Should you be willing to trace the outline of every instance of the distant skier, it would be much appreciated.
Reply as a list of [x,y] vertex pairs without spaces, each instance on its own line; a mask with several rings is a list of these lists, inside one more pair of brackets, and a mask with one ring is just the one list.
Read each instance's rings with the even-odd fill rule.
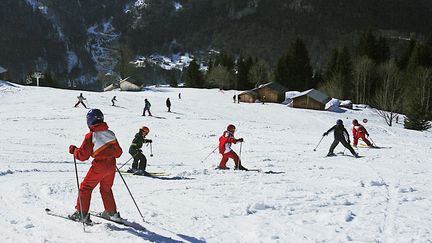
[[148,111],[149,115],[149,116],[153,116],[152,115],[150,111],[151,104],[150,103],[146,98],[145,100],[145,106],[143,111],[143,115],[141,116],[145,116],[145,112]]
[[181,93],[179,93],[178,96],[179,99],[181,99]]
[[168,107],[168,112],[171,112],[170,107],[171,109],[171,103],[169,98],[167,98],[166,103],[167,109]]
[[74,107],[76,107],[81,103],[86,109],[87,107],[83,101],[87,99],[85,98],[84,98],[82,93],[81,92],[79,96],[77,96],[78,101],[75,105]]
[[233,102],[236,103],[236,95],[234,95],[233,98]]
[[[86,134],[83,142],[79,148],[74,145],[69,145],[69,151],[77,159],[81,161],[87,161],[91,155],[94,159],[91,166],[85,177],[80,185],[79,194],[76,204],[76,212],[69,216],[72,220],[81,221],[82,218],[86,223],[91,223],[89,212],[92,190],[100,183],[100,191],[105,211],[101,214],[106,217],[120,218],[120,215],[117,211],[116,205],[112,191],[112,187],[116,170],[116,158],[121,157],[122,151],[114,133],[108,129],[108,125],[104,121],[103,113],[98,109],[92,109],[86,114],[87,122],[90,132]],[[83,215],[81,217],[81,211]]]
[[354,157],[358,158],[358,155],[351,146],[350,143],[349,139],[349,135],[347,131],[343,125],[343,121],[339,119],[338,121],[337,119],[336,125],[331,128],[326,132],[322,135],[326,136],[332,131],[334,131],[334,140],[330,147],[329,151],[327,155],[328,156],[335,156],[334,151],[335,147],[341,142],[343,146],[347,148],[352,154]]
[[223,134],[219,139],[219,153],[222,154],[222,158],[218,167],[218,169],[227,169],[226,164],[229,158],[233,159],[235,163],[235,169],[242,170],[247,170],[246,168],[242,166],[240,159],[236,153],[231,149],[231,145],[232,143],[236,144],[238,142],[244,142],[243,138],[236,139],[234,136],[235,130],[235,126],[231,124],[227,126],[227,130],[223,132]]
[[145,168],[146,170],[147,160],[143,153],[142,152],[141,148],[144,143],[152,143],[152,139],[148,139],[144,138],[148,135],[149,131],[149,127],[144,126],[140,128],[138,133],[136,133],[134,138],[130,146],[129,151],[129,152],[132,156],[134,160],[133,159],[132,167],[126,172],[133,173],[139,175],[145,175],[146,173]]
[[112,106],[115,106],[115,101],[117,101],[116,98],[116,96],[114,96],[111,101],[112,101]]
[[352,130],[353,136],[353,146],[356,147],[357,147],[359,137],[360,138],[366,143],[368,147],[374,147],[371,143],[371,142],[365,137],[370,135],[368,133],[364,126],[360,124],[359,123],[355,118],[352,122],[353,126]]
[[237,103],[240,103],[240,95],[237,95]]
[[262,96],[262,104],[265,104],[266,100],[266,96]]

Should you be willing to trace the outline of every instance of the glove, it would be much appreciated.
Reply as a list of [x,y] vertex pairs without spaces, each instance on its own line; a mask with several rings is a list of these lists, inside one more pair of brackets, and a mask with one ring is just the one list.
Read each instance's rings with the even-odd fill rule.
[[243,142],[245,140],[242,138],[238,139],[237,138],[237,142]]
[[152,143],[152,140],[150,139],[147,140],[148,143]]
[[74,145],[70,145],[69,148],[69,152],[70,154],[74,154],[75,149],[76,149],[78,148]]
[[369,135],[370,134],[366,133],[366,136],[369,137]]
[[329,134],[326,132],[322,134],[324,135],[322,136],[327,136]]
[[346,141],[348,142],[348,144],[352,143],[349,141],[351,140]]

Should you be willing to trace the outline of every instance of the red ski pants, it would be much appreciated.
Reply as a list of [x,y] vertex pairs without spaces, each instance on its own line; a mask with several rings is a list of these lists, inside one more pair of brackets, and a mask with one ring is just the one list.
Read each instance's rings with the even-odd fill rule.
[[115,164],[111,165],[107,163],[93,162],[93,164],[90,168],[84,179],[80,185],[79,197],[75,208],[79,211],[80,209],[80,205],[79,198],[81,198],[82,210],[86,214],[89,210],[92,192],[95,187],[100,183],[100,191],[104,206],[105,211],[110,212],[116,212],[116,206],[114,198],[112,191],[112,187],[115,175]]
[[359,134],[358,136],[354,137],[353,141],[353,145],[356,146],[357,146],[358,142],[359,137],[360,138],[368,145],[366,146],[370,146],[372,145],[369,140],[365,137],[365,134]]
[[219,168],[226,168],[226,164],[229,158],[233,159],[235,163],[235,167],[237,168],[239,166],[240,160],[238,156],[234,151],[230,151],[230,152],[223,154],[223,156],[220,162]]

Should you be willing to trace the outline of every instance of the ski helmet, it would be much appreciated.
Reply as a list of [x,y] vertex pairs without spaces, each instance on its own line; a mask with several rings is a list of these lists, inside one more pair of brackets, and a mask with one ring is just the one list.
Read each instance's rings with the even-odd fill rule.
[[140,132],[141,131],[147,134],[149,133],[149,128],[145,126],[143,126],[140,128]]
[[236,128],[234,125],[231,124],[227,126],[227,131],[232,132],[230,133],[234,133]]
[[353,125],[358,125],[359,124],[357,119],[354,119],[352,122]]
[[338,125],[343,125],[343,121],[340,119],[338,119],[336,123]]
[[104,121],[104,116],[102,112],[98,109],[92,109],[87,113],[86,120],[87,118],[87,123],[88,127],[89,127],[95,124],[100,123]]

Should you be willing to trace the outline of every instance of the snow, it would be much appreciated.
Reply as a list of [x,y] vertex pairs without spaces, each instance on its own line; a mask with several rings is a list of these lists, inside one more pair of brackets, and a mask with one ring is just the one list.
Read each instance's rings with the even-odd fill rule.
[[[432,155],[431,131],[420,132],[403,129],[401,124],[390,127],[369,108],[359,108],[342,113],[297,109],[278,104],[234,104],[231,97],[239,91],[220,92],[216,89],[202,89],[149,87],[143,92],[128,92],[114,91],[102,93],[14,85],[0,80],[0,148],[0,205],[0,238],[1,242],[175,242],[348,242],[430,242],[432,238],[431,187],[432,181],[430,159]],[[123,175],[147,223],[143,222],[120,177],[116,175],[113,191],[121,215],[146,227],[148,231],[136,231],[126,227],[105,222],[86,229],[87,233],[83,233],[82,225],[46,215],[44,209],[48,207],[57,212],[73,213],[77,192],[73,158],[67,151],[70,144],[80,145],[87,130],[85,119],[86,108],[71,108],[80,92],[87,98],[89,106],[101,109],[110,128],[117,136],[124,153],[116,162],[119,167],[131,157],[127,151],[133,137],[140,126],[145,125],[151,129],[148,138],[153,139],[153,157],[149,156],[149,147],[142,147],[148,161],[148,171],[165,171],[171,173],[168,177],[154,178]],[[365,125],[373,140],[383,149],[358,148],[359,155],[365,156],[358,159],[348,156],[324,157],[333,140],[331,135],[324,137],[316,152],[313,151],[324,132],[334,124],[337,119],[342,119],[348,128],[353,118],[370,120]],[[244,167],[284,173],[266,174],[261,172],[227,171],[214,170],[220,159],[220,154],[210,152],[217,147],[219,137],[229,123],[237,125],[236,136],[245,138],[240,151]],[[91,210],[102,211],[103,207],[98,188],[93,191]],[[141,117],[145,97],[150,100],[154,117]],[[78,173],[80,182],[90,166],[90,161],[78,162]],[[173,113],[166,112],[165,101],[167,97],[171,98]],[[115,94],[119,107],[112,107],[110,100]],[[237,144],[232,148],[239,153],[241,145]],[[345,151],[339,144],[335,152]],[[181,100],[177,99],[179,91],[183,95]],[[233,168],[233,162],[229,161],[228,166]]]

